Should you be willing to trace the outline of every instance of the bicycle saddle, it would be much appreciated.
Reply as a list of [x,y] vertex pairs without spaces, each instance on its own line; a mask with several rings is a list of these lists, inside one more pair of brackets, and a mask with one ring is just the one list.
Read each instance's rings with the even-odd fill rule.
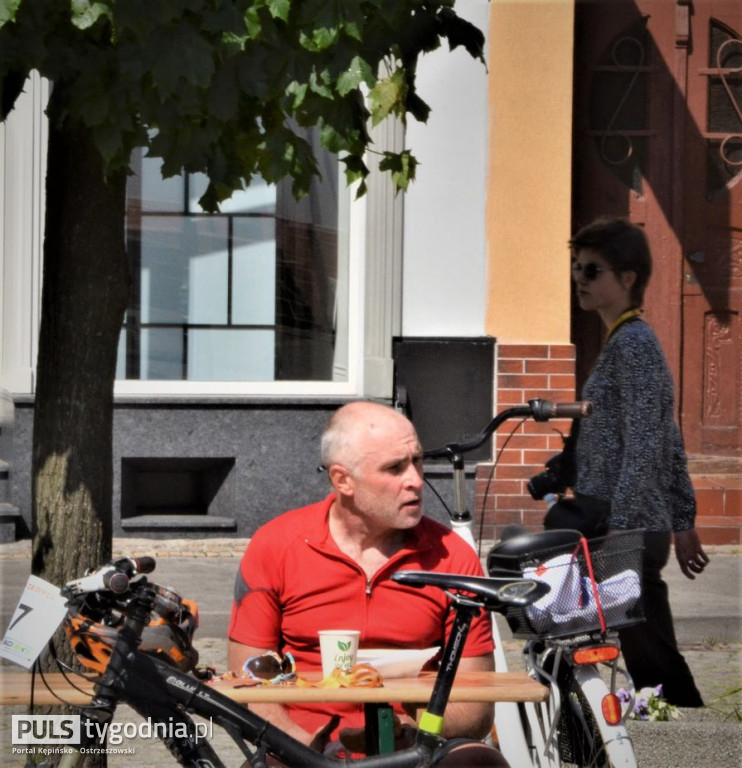
[[578,531],[569,529],[555,529],[520,535],[501,541],[492,548],[487,556],[487,572],[492,576],[502,576],[507,573],[521,573],[521,560],[530,555],[563,547],[576,546],[583,535]]
[[505,604],[519,606],[528,605],[537,600],[549,591],[549,587],[540,581],[518,578],[494,578],[422,571],[397,571],[392,576],[392,580],[398,583],[414,587],[433,586],[449,591],[459,591],[473,594],[480,598],[486,606],[494,607]]

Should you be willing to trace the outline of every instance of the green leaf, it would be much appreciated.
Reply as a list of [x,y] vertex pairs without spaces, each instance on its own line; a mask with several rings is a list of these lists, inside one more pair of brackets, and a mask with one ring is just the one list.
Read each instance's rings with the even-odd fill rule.
[[352,643],[349,641],[346,642],[338,640],[338,649],[344,652],[350,650]]
[[94,126],[93,133],[96,145],[106,165],[111,165],[114,160],[118,157],[120,158],[123,147],[121,133],[117,126],[108,124]]
[[450,50],[454,49],[462,44],[471,56],[480,59],[484,64],[484,45],[485,41],[483,33],[471,23],[457,16],[453,10],[444,8],[440,13],[440,18],[444,35],[448,38]]
[[258,4],[251,4],[246,8],[244,18],[245,26],[250,37],[256,39],[259,37],[262,30],[262,26]]
[[195,27],[184,21],[168,31],[160,40],[159,47],[153,66],[152,73],[163,96],[169,96],[175,93],[177,82],[182,78],[192,85],[199,87],[209,86],[214,70],[214,63],[212,58],[213,48],[209,41],[203,38]]
[[426,123],[430,113],[430,107],[419,97],[415,91],[410,90],[408,93],[406,103],[406,108],[408,113],[413,115],[418,122]]
[[332,99],[333,95],[332,90],[329,86],[330,77],[328,71],[324,71],[319,73],[313,71],[309,80],[309,86],[312,91],[325,98]]
[[208,213],[215,213],[219,211],[219,202],[220,202],[218,194],[214,184],[209,183],[206,190],[198,202],[203,210]]
[[90,2],[90,0],[71,0],[72,22],[75,27],[81,30],[86,30],[93,26],[100,18],[105,17],[110,21],[112,17],[111,9],[105,4],[101,2]]
[[321,52],[331,47],[339,38],[339,28],[323,28],[315,29],[308,35],[304,30],[300,34],[300,44],[309,51],[314,52]]
[[291,4],[291,0],[268,0],[268,8],[271,14],[274,18],[278,18],[285,22],[288,22]]
[[287,95],[291,97],[290,103],[290,107],[292,111],[298,110],[304,102],[308,91],[308,84],[304,83],[301,84],[295,81],[289,84],[286,90]]
[[410,182],[414,181],[416,173],[417,161],[409,150],[405,150],[400,153],[384,152],[384,158],[379,165],[380,170],[391,172],[392,179],[398,190],[407,190]]
[[348,68],[337,78],[336,87],[338,93],[342,96],[359,87],[361,83],[365,83],[371,87],[376,83],[376,79],[374,71],[370,64],[361,56],[357,54],[352,60]]
[[362,158],[356,155],[351,155],[340,158],[341,162],[345,165],[345,172],[346,180],[349,185],[366,178],[369,174],[369,170]]
[[221,68],[215,75],[208,93],[208,109],[210,114],[218,119],[226,122],[236,118],[238,113],[239,93],[236,74],[233,66]]
[[365,179],[359,184],[354,200],[360,200],[367,192],[367,185]]
[[7,22],[15,20],[16,14],[22,0],[0,0],[0,29]]
[[407,86],[405,72],[402,68],[398,68],[391,76],[377,82],[368,95],[371,106],[372,124],[376,126],[392,113],[402,116],[404,115],[404,108],[407,92]]

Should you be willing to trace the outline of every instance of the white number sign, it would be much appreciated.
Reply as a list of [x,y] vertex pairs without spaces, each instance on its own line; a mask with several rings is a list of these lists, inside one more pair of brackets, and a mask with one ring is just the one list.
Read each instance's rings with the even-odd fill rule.
[[29,669],[38,657],[61,623],[66,613],[66,600],[62,598],[57,587],[31,574],[20,598],[18,605],[11,619],[0,648],[0,656]]

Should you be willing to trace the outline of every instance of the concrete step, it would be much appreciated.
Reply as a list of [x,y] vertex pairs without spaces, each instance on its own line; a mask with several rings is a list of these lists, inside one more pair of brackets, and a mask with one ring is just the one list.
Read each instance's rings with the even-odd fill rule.
[[703,544],[708,545],[739,545],[742,541],[742,516],[724,516],[698,515],[696,519],[696,528]]
[[705,475],[703,476],[692,476],[692,480],[696,494],[698,515],[723,516],[735,517],[742,515],[742,476],[728,475]]
[[688,461],[689,470],[695,491],[697,506],[697,514],[696,525],[705,544],[739,544],[742,534],[742,456],[690,455]]
[[223,516],[200,514],[149,514],[121,519],[121,527],[125,533],[131,535],[143,535],[153,538],[194,537],[199,538],[209,534],[216,535],[237,531],[237,524],[234,518]]

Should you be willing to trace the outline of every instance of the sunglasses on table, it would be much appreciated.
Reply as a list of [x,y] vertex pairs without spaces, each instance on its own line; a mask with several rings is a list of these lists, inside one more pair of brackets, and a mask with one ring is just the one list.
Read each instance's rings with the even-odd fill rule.
[[597,263],[593,262],[582,263],[578,262],[572,262],[571,269],[573,279],[577,280],[582,277],[585,281],[594,281],[601,273],[613,271],[613,270],[599,266]]
[[276,683],[290,681],[296,679],[296,665],[292,655],[289,651],[282,657],[275,652],[270,651],[261,655],[248,658],[243,664],[243,670],[251,679]]

